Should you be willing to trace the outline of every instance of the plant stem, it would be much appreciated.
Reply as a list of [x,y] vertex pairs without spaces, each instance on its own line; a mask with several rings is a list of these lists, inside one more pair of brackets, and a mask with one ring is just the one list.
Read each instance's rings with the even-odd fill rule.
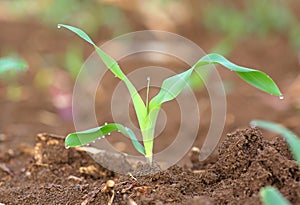
[[153,150],[154,131],[154,128],[152,127],[148,127],[148,128],[142,131],[144,147],[145,147],[145,156],[147,160],[147,161],[150,165],[152,164]]
[[151,166],[152,166],[153,158],[152,154],[151,156],[145,156],[146,158],[147,163]]
[[160,110],[160,106],[158,106],[154,109],[150,109],[152,110],[149,114],[148,112],[146,123],[144,129],[142,130],[143,142],[145,149],[145,157],[147,158],[147,162],[151,165],[152,165],[153,151],[153,146],[155,130],[156,123],[158,115]]
[[148,75],[147,79],[148,83],[147,81],[147,88],[146,101],[146,105],[147,113],[148,115],[149,109],[149,94],[150,82],[150,78]]

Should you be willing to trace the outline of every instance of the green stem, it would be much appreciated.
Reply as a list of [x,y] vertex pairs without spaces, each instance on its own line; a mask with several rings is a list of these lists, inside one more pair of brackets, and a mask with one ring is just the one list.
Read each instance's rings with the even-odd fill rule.
[[158,108],[152,109],[152,110],[149,114],[148,112],[145,129],[142,130],[143,141],[145,149],[145,156],[150,165],[151,163],[152,165],[153,152],[153,148],[155,129],[156,123],[158,115],[160,110],[160,106],[156,107]]
[[153,151],[154,132],[154,128],[150,128],[142,131],[144,147],[145,147],[145,157],[147,158],[147,162],[149,160],[150,163],[152,163]]
[[147,113],[148,115],[149,109],[149,95],[150,81],[150,77],[147,77],[147,82],[148,80],[147,84],[147,88],[146,99],[146,107]]

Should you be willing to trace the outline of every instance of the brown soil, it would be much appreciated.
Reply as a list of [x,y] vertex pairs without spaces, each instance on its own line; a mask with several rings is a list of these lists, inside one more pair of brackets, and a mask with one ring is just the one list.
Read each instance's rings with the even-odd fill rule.
[[[165,171],[147,176],[139,176],[119,175],[103,168],[93,160],[85,152],[74,149],[65,149],[62,137],[40,133],[36,138],[36,147],[25,147],[1,153],[0,158],[1,162],[0,171],[0,202],[6,204],[108,204],[109,200],[113,200],[113,204],[157,204],[260,204],[258,193],[261,187],[268,185],[275,186],[290,201],[294,204],[300,203],[300,170],[297,164],[292,158],[287,146],[281,137],[276,137],[271,141],[264,140],[261,133],[258,129],[244,129],[227,135],[219,149],[219,155],[215,160],[211,159],[204,165],[193,158],[194,167],[202,168],[197,170],[174,166]],[[133,173],[145,170],[145,165],[140,164]]]

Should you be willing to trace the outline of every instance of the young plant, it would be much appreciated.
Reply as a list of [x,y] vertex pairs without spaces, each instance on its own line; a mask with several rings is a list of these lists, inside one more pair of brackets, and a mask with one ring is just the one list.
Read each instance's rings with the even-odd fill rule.
[[114,75],[124,82],[130,93],[142,135],[143,145],[139,143],[133,132],[128,128],[126,128],[122,125],[113,123],[104,125],[99,127],[81,132],[72,133],[67,136],[65,140],[65,145],[68,147],[81,146],[100,138],[109,133],[118,130],[122,133],[130,138],[134,146],[140,153],[144,155],[150,164],[152,163],[153,151],[153,146],[155,127],[159,111],[163,103],[170,101],[177,97],[188,83],[189,80],[194,70],[200,67],[210,64],[219,64],[230,70],[235,72],[238,76],[251,85],[263,91],[276,96],[281,96],[281,93],[279,89],[272,79],[267,75],[260,71],[236,65],[229,61],[221,55],[213,53],[204,56],[194,65],[189,69],[183,72],[168,78],[164,80],[161,89],[157,95],[149,101],[148,97],[145,104],[136,89],[123,72],[116,61],[97,46],[86,33],[79,29],[68,25],[59,24],[58,28],[63,27],[73,32],[93,46],[104,63]]
[[[284,127],[278,124],[271,122],[259,120],[253,120],[250,124],[253,126],[263,128],[268,130],[274,132],[278,133],[284,137],[294,157],[298,164],[299,167],[300,165],[300,139],[296,134]],[[273,187],[267,186],[268,187],[263,187],[260,192],[260,194],[262,201],[265,205],[290,205],[290,204],[280,193],[277,189]]]

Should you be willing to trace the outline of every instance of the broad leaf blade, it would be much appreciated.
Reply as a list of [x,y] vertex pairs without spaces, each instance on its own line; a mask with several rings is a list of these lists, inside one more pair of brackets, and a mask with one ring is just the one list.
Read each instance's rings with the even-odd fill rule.
[[245,81],[251,85],[261,90],[271,94],[274,95],[278,96],[282,95],[279,89],[273,80],[268,76],[264,73],[260,71],[251,71],[251,72],[244,73],[246,72],[237,72],[238,75]]
[[184,72],[171,77],[165,80],[162,85],[161,89],[157,96],[152,99],[150,103],[150,107],[155,107],[159,106],[163,103],[171,100],[177,97],[186,85],[190,78],[192,72],[196,69],[203,66],[210,64],[220,64],[226,68],[237,73],[242,79],[251,85],[265,92],[278,96],[282,95],[278,87],[272,79],[268,75],[263,72],[257,70],[239,66],[231,62],[224,57],[218,54],[209,54],[201,58],[193,67],[188,70]]
[[92,45],[93,45],[99,56],[106,66],[113,72],[115,76],[124,81],[130,93],[134,106],[139,123],[139,124],[142,130],[143,129],[145,122],[144,123],[147,114],[147,110],[143,101],[139,94],[135,88],[122,71],[118,64],[113,58],[108,55],[97,46],[85,32],[80,29],[68,25],[58,24],[58,28],[63,27],[73,32]]
[[9,57],[3,57],[5,58],[0,58],[0,74],[10,70],[23,70],[28,67],[25,61],[21,59]]
[[202,67],[205,69],[199,68],[201,69],[197,69],[193,70],[195,71],[190,77],[189,81],[189,85],[193,90],[200,89],[202,90],[204,87],[206,82],[210,75],[212,70]]
[[287,142],[293,154],[294,158],[298,163],[299,167],[300,165],[300,138],[296,136],[293,132],[282,126],[278,124],[271,122],[260,120],[253,120],[251,123],[252,126],[254,126],[266,129],[270,131],[275,132],[283,136]]
[[124,79],[125,75],[122,71],[118,65],[118,64],[113,58],[108,55],[97,46],[85,32],[80,29],[77,28],[72,26],[60,24],[58,24],[58,28],[63,27],[73,32],[86,41],[92,45],[93,45],[98,54],[104,63],[116,76],[122,80]]
[[63,27],[68,29],[75,33],[89,43],[93,45],[95,45],[93,41],[91,39],[85,32],[80,29],[69,25],[59,24],[56,26],[59,28]]
[[261,189],[260,194],[262,201],[264,205],[291,205],[281,194],[277,189],[273,187],[268,186]]
[[205,64],[220,64],[225,67],[231,70],[236,72],[242,79],[251,85],[261,90],[270,94],[278,96],[282,95],[278,87],[272,79],[266,74],[264,72],[253,69],[248,68],[237,65],[229,61],[224,57],[218,54],[209,54],[200,59],[196,65],[196,67],[201,66]]
[[73,147],[85,145],[103,137],[104,136],[114,131],[118,131],[130,138],[133,144],[137,151],[138,151],[142,154],[145,155],[145,151],[143,146],[141,145],[132,131],[128,128],[127,128],[120,124],[115,123],[111,123],[106,125],[95,128],[80,132],[72,133],[67,136],[65,140],[65,146],[68,147]]

